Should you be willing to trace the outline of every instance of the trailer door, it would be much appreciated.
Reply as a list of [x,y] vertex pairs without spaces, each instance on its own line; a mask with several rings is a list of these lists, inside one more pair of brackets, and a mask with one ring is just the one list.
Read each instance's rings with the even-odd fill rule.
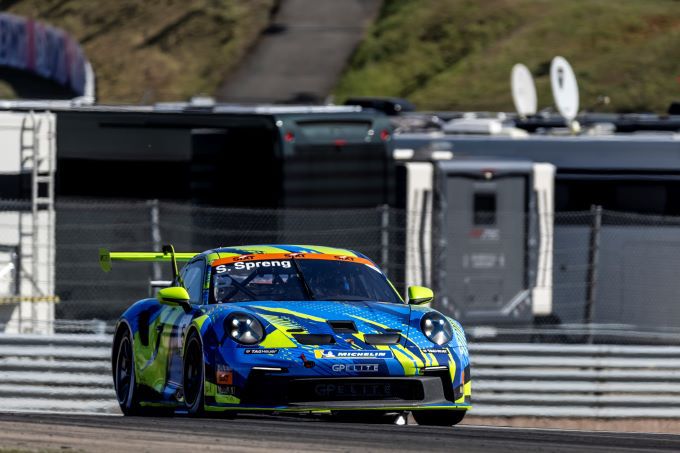
[[457,165],[454,161],[447,163],[443,172],[445,204],[443,235],[446,242],[446,272],[445,287],[447,308],[468,322],[493,323],[530,319],[531,312],[527,255],[529,237],[528,220],[531,165],[481,160],[477,162],[466,161]]

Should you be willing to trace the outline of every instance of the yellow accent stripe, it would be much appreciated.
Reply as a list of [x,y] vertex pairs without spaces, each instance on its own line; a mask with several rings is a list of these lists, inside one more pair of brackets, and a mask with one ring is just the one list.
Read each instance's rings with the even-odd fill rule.
[[41,302],[60,303],[60,300],[59,296],[9,296],[7,297],[0,297],[0,305],[5,304],[10,304],[26,302],[36,303]]
[[292,348],[296,347],[296,345],[291,338],[291,336],[282,329],[275,325],[278,329],[268,334],[265,338],[259,345],[265,348],[275,348],[279,349],[284,348]]
[[358,255],[349,251],[349,250],[337,248],[322,246],[304,245],[300,245],[296,247],[299,247],[305,249],[313,250],[320,253],[325,254],[343,255],[348,256],[357,257]]
[[421,359],[415,354],[406,348],[402,345],[398,344],[400,345],[394,345],[396,346],[392,349],[396,348],[402,351],[407,355],[412,358],[412,359],[417,367],[422,368],[420,367],[426,366],[422,359]]
[[407,355],[397,349],[392,349],[393,353],[404,369],[405,375],[415,375],[417,371],[416,363]]
[[402,411],[425,410],[469,410],[473,407],[470,405],[464,405],[428,406],[411,407],[407,406],[396,406],[368,408],[364,407],[351,407],[333,408],[307,407],[293,408],[277,406],[273,407],[258,407],[236,406],[232,407],[224,406],[211,406],[206,404],[205,410],[214,412],[223,411],[264,411],[287,412],[315,412],[342,411],[346,410],[357,411]]
[[457,368],[456,363],[451,353],[450,349],[447,348],[447,352],[449,359],[449,363],[450,363],[449,368],[452,384],[455,380],[455,375],[457,371]]

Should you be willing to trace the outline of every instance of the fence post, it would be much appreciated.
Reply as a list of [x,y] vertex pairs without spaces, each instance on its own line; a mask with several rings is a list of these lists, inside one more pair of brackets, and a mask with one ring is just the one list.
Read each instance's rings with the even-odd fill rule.
[[387,264],[389,260],[389,205],[380,205],[378,208],[381,215],[381,266],[384,272],[390,275],[390,274],[387,268]]
[[[587,283],[586,305],[585,306],[584,321],[589,327],[592,322],[593,316],[593,312],[596,296],[598,273],[600,240],[602,221],[602,206],[591,206],[592,217],[589,244],[588,270],[586,283]],[[592,332],[589,336],[589,341],[592,341]]]
[[15,296],[21,296],[21,264],[20,245],[17,245],[11,253],[11,257],[13,268],[13,275],[14,279],[13,286],[14,286],[13,291]]
[[[153,245],[153,249],[160,252],[162,245],[162,241],[160,229],[159,210],[159,203],[158,199],[148,200],[148,204],[150,208],[150,224],[151,240]],[[153,280],[160,280],[162,277],[161,267],[159,262],[153,262]]]

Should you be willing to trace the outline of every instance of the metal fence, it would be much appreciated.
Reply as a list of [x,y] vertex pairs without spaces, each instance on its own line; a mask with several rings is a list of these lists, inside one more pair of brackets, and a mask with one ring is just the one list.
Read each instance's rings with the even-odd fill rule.
[[358,250],[374,259],[393,279],[397,285],[403,284],[403,248],[397,241],[397,233],[403,234],[400,212],[383,207],[366,209],[322,210],[287,210],[202,207],[154,200],[148,201],[101,201],[63,200],[57,203],[56,228],[56,261],[44,265],[53,266],[56,277],[56,292],[60,301],[56,306],[56,316],[58,320],[116,319],[131,302],[145,296],[149,291],[149,280],[169,279],[169,267],[158,264],[116,265],[111,273],[103,274],[98,263],[98,251],[100,247],[121,251],[161,250],[162,244],[172,243],[178,251],[202,251],[220,246],[282,243],[323,245]]
[[[680,267],[680,218],[672,218],[611,212],[597,208],[584,212],[559,213],[545,220],[555,226],[551,232],[541,231],[542,236],[515,236],[505,231],[489,234],[478,257],[465,256],[471,250],[461,250],[436,238],[450,225],[437,225],[431,229],[423,229],[415,220],[408,221],[406,211],[386,207],[344,210],[276,210],[203,207],[160,201],[112,201],[62,200],[57,204],[54,230],[56,249],[54,261],[39,263],[50,270],[40,275],[54,275],[55,295],[60,301],[54,306],[57,321],[63,330],[103,331],[131,302],[149,293],[149,280],[168,278],[168,267],[155,264],[114,266],[114,272],[104,274],[99,268],[97,251],[100,246],[115,250],[159,250],[163,243],[173,243],[177,250],[200,251],[222,245],[269,243],[289,243],[325,245],[359,250],[378,262],[402,291],[405,283],[406,266],[426,266],[446,278],[463,283],[477,272],[496,272],[497,285],[508,285],[504,272],[515,264],[515,258],[503,255],[503,244],[521,242],[524,284],[528,287],[545,284],[537,280],[538,271],[548,271],[552,277],[552,310],[550,315],[512,324],[512,313],[503,322],[465,323],[472,338],[481,341],[515,341],[680,344],[680,304],[676,303],[680,288],[680,280],[676,276]],[[17,237],[14,212],[21,209],[21,203],[0,203],[0,297],[9,307],[17,296],[15,248],[11,244]],[[449,263],[477,259],[481,268],[443,265],[437,268],[443,253]],[[552,244],[552,261],[538,260],[540,242]],[[431,263],[421,259],[423,242],[431,243]],[[434,278],[433,287],[440,297],[446,296],[443,283]],[[464,241],[479,240],[479,231],[465,232]],[[407,235],[418,235],[424,232],[431,236],[406,242]],[[530,218],[518,215],[517,224],[528,225]],[[450,220],[473,214],[462,212],[449,215]],[[0,324],[9,319],[8,310]]]

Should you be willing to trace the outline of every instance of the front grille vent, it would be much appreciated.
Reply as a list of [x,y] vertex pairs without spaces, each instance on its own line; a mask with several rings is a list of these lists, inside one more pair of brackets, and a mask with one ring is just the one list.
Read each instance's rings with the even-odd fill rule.
[[353,321],[338,320],[336,321],[328,321],[328,323],[332,328],[334,332],[339,333],[357,333],[356,327]]
[[317,345],[334,344],[335,340],[333,336],[329,334],[294,334],[293,336],[298,343],[305,345]]
[[395,333],[393,334],[364,334],[364,340],[367,344],[376,345],[387,345],[398,344],[400,339],[400,335]]

